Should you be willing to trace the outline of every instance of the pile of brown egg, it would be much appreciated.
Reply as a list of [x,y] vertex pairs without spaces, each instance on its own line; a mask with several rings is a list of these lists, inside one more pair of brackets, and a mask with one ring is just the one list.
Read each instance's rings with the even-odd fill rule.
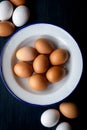
[[64,66],[66,62],[67,62],[69,58],[69,54],[67,50],[62,48],[54,48],[54,46],[53,42],[45,38],[38,38],[34,43],[34,47],[28,46],[24,46],[20,48],[16,51],[16,57],[18,60],[18,62],[14,65],[14,69],[13,69],[15,74],[19,77],[24,78],[28,78],[29,76],[29,82],[28,82],[31,87],[36,90],[43,90],[47,88],[49,83],[54,83],[59,81],[63,79],[63,78],[66,74],[66,70],[65,66]]

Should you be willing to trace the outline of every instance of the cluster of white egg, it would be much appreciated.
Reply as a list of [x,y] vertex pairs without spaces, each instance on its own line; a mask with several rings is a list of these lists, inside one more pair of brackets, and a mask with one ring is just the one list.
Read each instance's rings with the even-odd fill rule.
[[78,109],[77,105],[73,102],[63,102],[59,104],[59,110],[54,108],[52,108],[45,110],[41,115],[41,119],[40,117],[41,124],[45,127],[50,128],[56,126],[56,129],[54,130],[72,130],[72,127],[70,123],[66,121],[60,121],[61,115],[62,115],[69,119],[74,119],[78,117]]
[[[18,27],[22,26],[27,23],[30,17],[30,11],[28,7],[26,5],[26,0],[19,0],[21,1],[15,0],[5,0],[1,2],[0,3],[0,23],[1,29],[2,29],[0,34],[2,35],[0,36],[3,36],[2,31],[4,27],[4,30],[7,30],[8,33],[8,30],[7,29],[9,25],[8,22],[9,22],[12,24],[14,24],[14,26]],[[14,32],[14,28],[13,31],[9,34],[7,33],[5,36],[7,36],[11,34]],[[7,22],[5,21],[9,21]],[[4,25],[3,23],[4,21]]]

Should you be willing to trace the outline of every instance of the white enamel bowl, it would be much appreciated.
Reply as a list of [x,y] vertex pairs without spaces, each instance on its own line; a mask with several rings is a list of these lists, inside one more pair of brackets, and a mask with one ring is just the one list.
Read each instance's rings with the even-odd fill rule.
[[[57,26],[51,24],[43,23],[39,23],[37,24],[29,25],[24,27],[20,29],[9,38],[5,45],[1,55],[1,76],[6,87],[12,95],[13,95],[18,99],[25,102],[30,104],[41,105],[49,105],[60,102],[62,100],[71,94],[75,89],[77,87],[81,77],[83,68],[83,61],[81,51],[77,43],[73,37],[67,32],[63,29]],[[40,38],[41,37],[47,38],[53,41],[57,47],[61,48],[65,48],[69,51],[70,55],[70,57],[68,63],[67,62],[66,66],[68,70],[68,74],[60,81],[56,83],[49,85],[48,88],[43,91],[36,91],[32,89],[31,88],[28,84],[28,79],[21,79],[14,75],[13,71],[13,67],[16,62],[16,59],[15,54],[17,49],[26,45],[28,45],[33,46],[36,39]]]

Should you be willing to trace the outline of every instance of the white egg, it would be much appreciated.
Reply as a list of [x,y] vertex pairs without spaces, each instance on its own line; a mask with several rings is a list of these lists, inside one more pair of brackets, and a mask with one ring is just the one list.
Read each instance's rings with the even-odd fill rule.
[[54,109],[50,109],[46,110],[46,111],[42,113],[41,118],[41,124],[46,127],[51,127],[55,126],[58,122],[60,117],[60,114],[58,110]]
[[16,7],[14,11],[12,16],[12,20],[15,25],[15,26],[19,27],[24,25],[29,19],[30,15],[30,12],[27,6],[23,5]]
[[13,11],[13,6],[10,1],[4,0],[6,1],[2,1],[0,4],[0,20],[2,21],[3,20],[7,20],[11,18]]
[[72,130],[72,129],[71,125],[67,122],[62,122],[57,126],[56,130]]

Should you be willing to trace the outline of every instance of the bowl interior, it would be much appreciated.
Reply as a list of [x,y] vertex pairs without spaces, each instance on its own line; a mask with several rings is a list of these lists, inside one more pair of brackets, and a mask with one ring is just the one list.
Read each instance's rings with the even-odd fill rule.
[[[50,83],[47,89],[46,89],[42,91],[37,91],[31,88],[28,83],[29,78],[19,78],[18,76],[14,75],[15,82],[17,82],[19,86],[20,87],[21,87],[25,90],[35,94],[48,94],[52,93],[56,91],[62,87],[65,82],[65,85],[67,81],[69,76],[71,63],[71,62],[70,58],[71,59],[70,57],[68,61],[65,65],[64,63],[64,68],[65,66],[68,72],[66,76],[61,81],[54,83]],[[62,48],[67,49],[67,48],[59,39],[55,39],[54,37],[47,35],[43,35],[39,36],[33,36],[26,39],[19,44],[19,47],[18,45],[12,56],[11,62],[12,66],[11,65],[12,71],[14,66],[17,62],[16,53],[19,48],[26,46],[30,46],[34,47],[34,42],[39,38],[45,38],[52,41],[52,42],[56,48]]]

